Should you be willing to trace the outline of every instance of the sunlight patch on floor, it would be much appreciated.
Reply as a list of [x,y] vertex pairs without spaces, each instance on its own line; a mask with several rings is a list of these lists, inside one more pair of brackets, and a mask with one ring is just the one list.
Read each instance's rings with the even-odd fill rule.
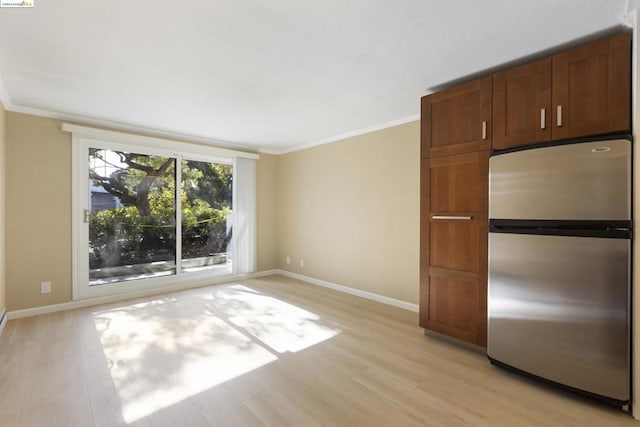
[[227,319],[228,320],[279,353],[299,351],[331,338],[341,332],[337,328],[322,324],[320,317],[313,313],[273,297],[261,294],[241,285],[236,285],[231,287],[229,291],[217,296],[216,304],[220,306],[241,303],[245,306]]
[[143,303],[138,303],[93,313],[94,321],[103,349],[109,374],[118,393],[125,422],[133,422],[238,376],[277,360],[279,353],[299,351],[326,340],[341,332],[338,328],[325,324],[318,315],[242,285],[229,285],[209,288],[175,297],[166,297]]

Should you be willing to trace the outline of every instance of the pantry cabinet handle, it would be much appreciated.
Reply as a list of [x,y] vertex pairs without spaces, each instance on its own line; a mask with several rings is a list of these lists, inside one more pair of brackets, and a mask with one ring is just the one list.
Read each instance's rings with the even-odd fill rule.
[[472,216],[458,216],[438,215],[433,215],[431,220],[467,220],[467,221],[472,219]]
[[540,111],[540,129],[545,129],[546,127],[546,109],[544,108],[543,107]]
[[562,105],[558,105],[557,108],[557,125],[558,127],[562,127],[563,123],[562,122]]
[[487,123],[488,122],[484,121],[482,123],[482,140],[486,140],[487,138]]

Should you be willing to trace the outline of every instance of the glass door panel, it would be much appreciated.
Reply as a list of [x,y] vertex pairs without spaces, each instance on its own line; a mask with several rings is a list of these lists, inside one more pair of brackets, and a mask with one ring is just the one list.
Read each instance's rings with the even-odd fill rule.
[[218,273],[231,273],[232,259],[231,247],[232,229],[232,165],[219,163],[188,160],[181,160],[181,182],[182,248],[181,271],[186,273],[207,270]]
[[85,220],[89,221],[89,285],[94,286],[138,279],[172,275],[176,274],[176,159],[167,157],[96,148],[89,148],[89,197],[88,210]]

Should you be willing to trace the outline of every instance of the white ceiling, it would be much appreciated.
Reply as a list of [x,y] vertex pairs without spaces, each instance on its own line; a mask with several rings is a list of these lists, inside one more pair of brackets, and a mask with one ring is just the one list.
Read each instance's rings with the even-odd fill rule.
[[319,1],[281,0],[196,0],[184,1],[130,0],[36,0],[32,9],[0,9],[0,98],[8,109],[127,128],[147,129],[153,133],[221,141],[268,152],[280,152],[329,141],[365,130],[418,118],[420,97],[436,86],[624,23],[629,7],[629,0],[329,0]]

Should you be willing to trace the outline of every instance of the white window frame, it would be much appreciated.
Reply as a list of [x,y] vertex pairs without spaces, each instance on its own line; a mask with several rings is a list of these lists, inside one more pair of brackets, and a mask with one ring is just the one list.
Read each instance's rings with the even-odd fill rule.
[[[180,189],[181,177],[181,160],[192,160],[235,165],[237,156],[256,160],[260,157],[256,154],[220,148],[110,131],[69,124],[64,123],[61,130],[72,133],[72,198],[73,280],[72,295],[74,300],[113,295],[174,288],[177,286],[186,288],[208,283],[214,278],[222,280],[233,279],[236,275],[232,273],[226,274],[213,274],[208,271],[181,273],[181,244],[176,244],[176,274],[158,277],[140,279],[94,286],[89,286],[88,242],[88,224],[84,222],[84,210],[88,208],[88,183],[89,147],[176,158],[176,189]],[[176,242],[181,242],[181,226],[176,223]],[[176,211],[181,212],[181,197],[176,198]],[[232,237],[231,246],[234,251],[235,238]],[[235,198],[232,210],[235,211]]]

